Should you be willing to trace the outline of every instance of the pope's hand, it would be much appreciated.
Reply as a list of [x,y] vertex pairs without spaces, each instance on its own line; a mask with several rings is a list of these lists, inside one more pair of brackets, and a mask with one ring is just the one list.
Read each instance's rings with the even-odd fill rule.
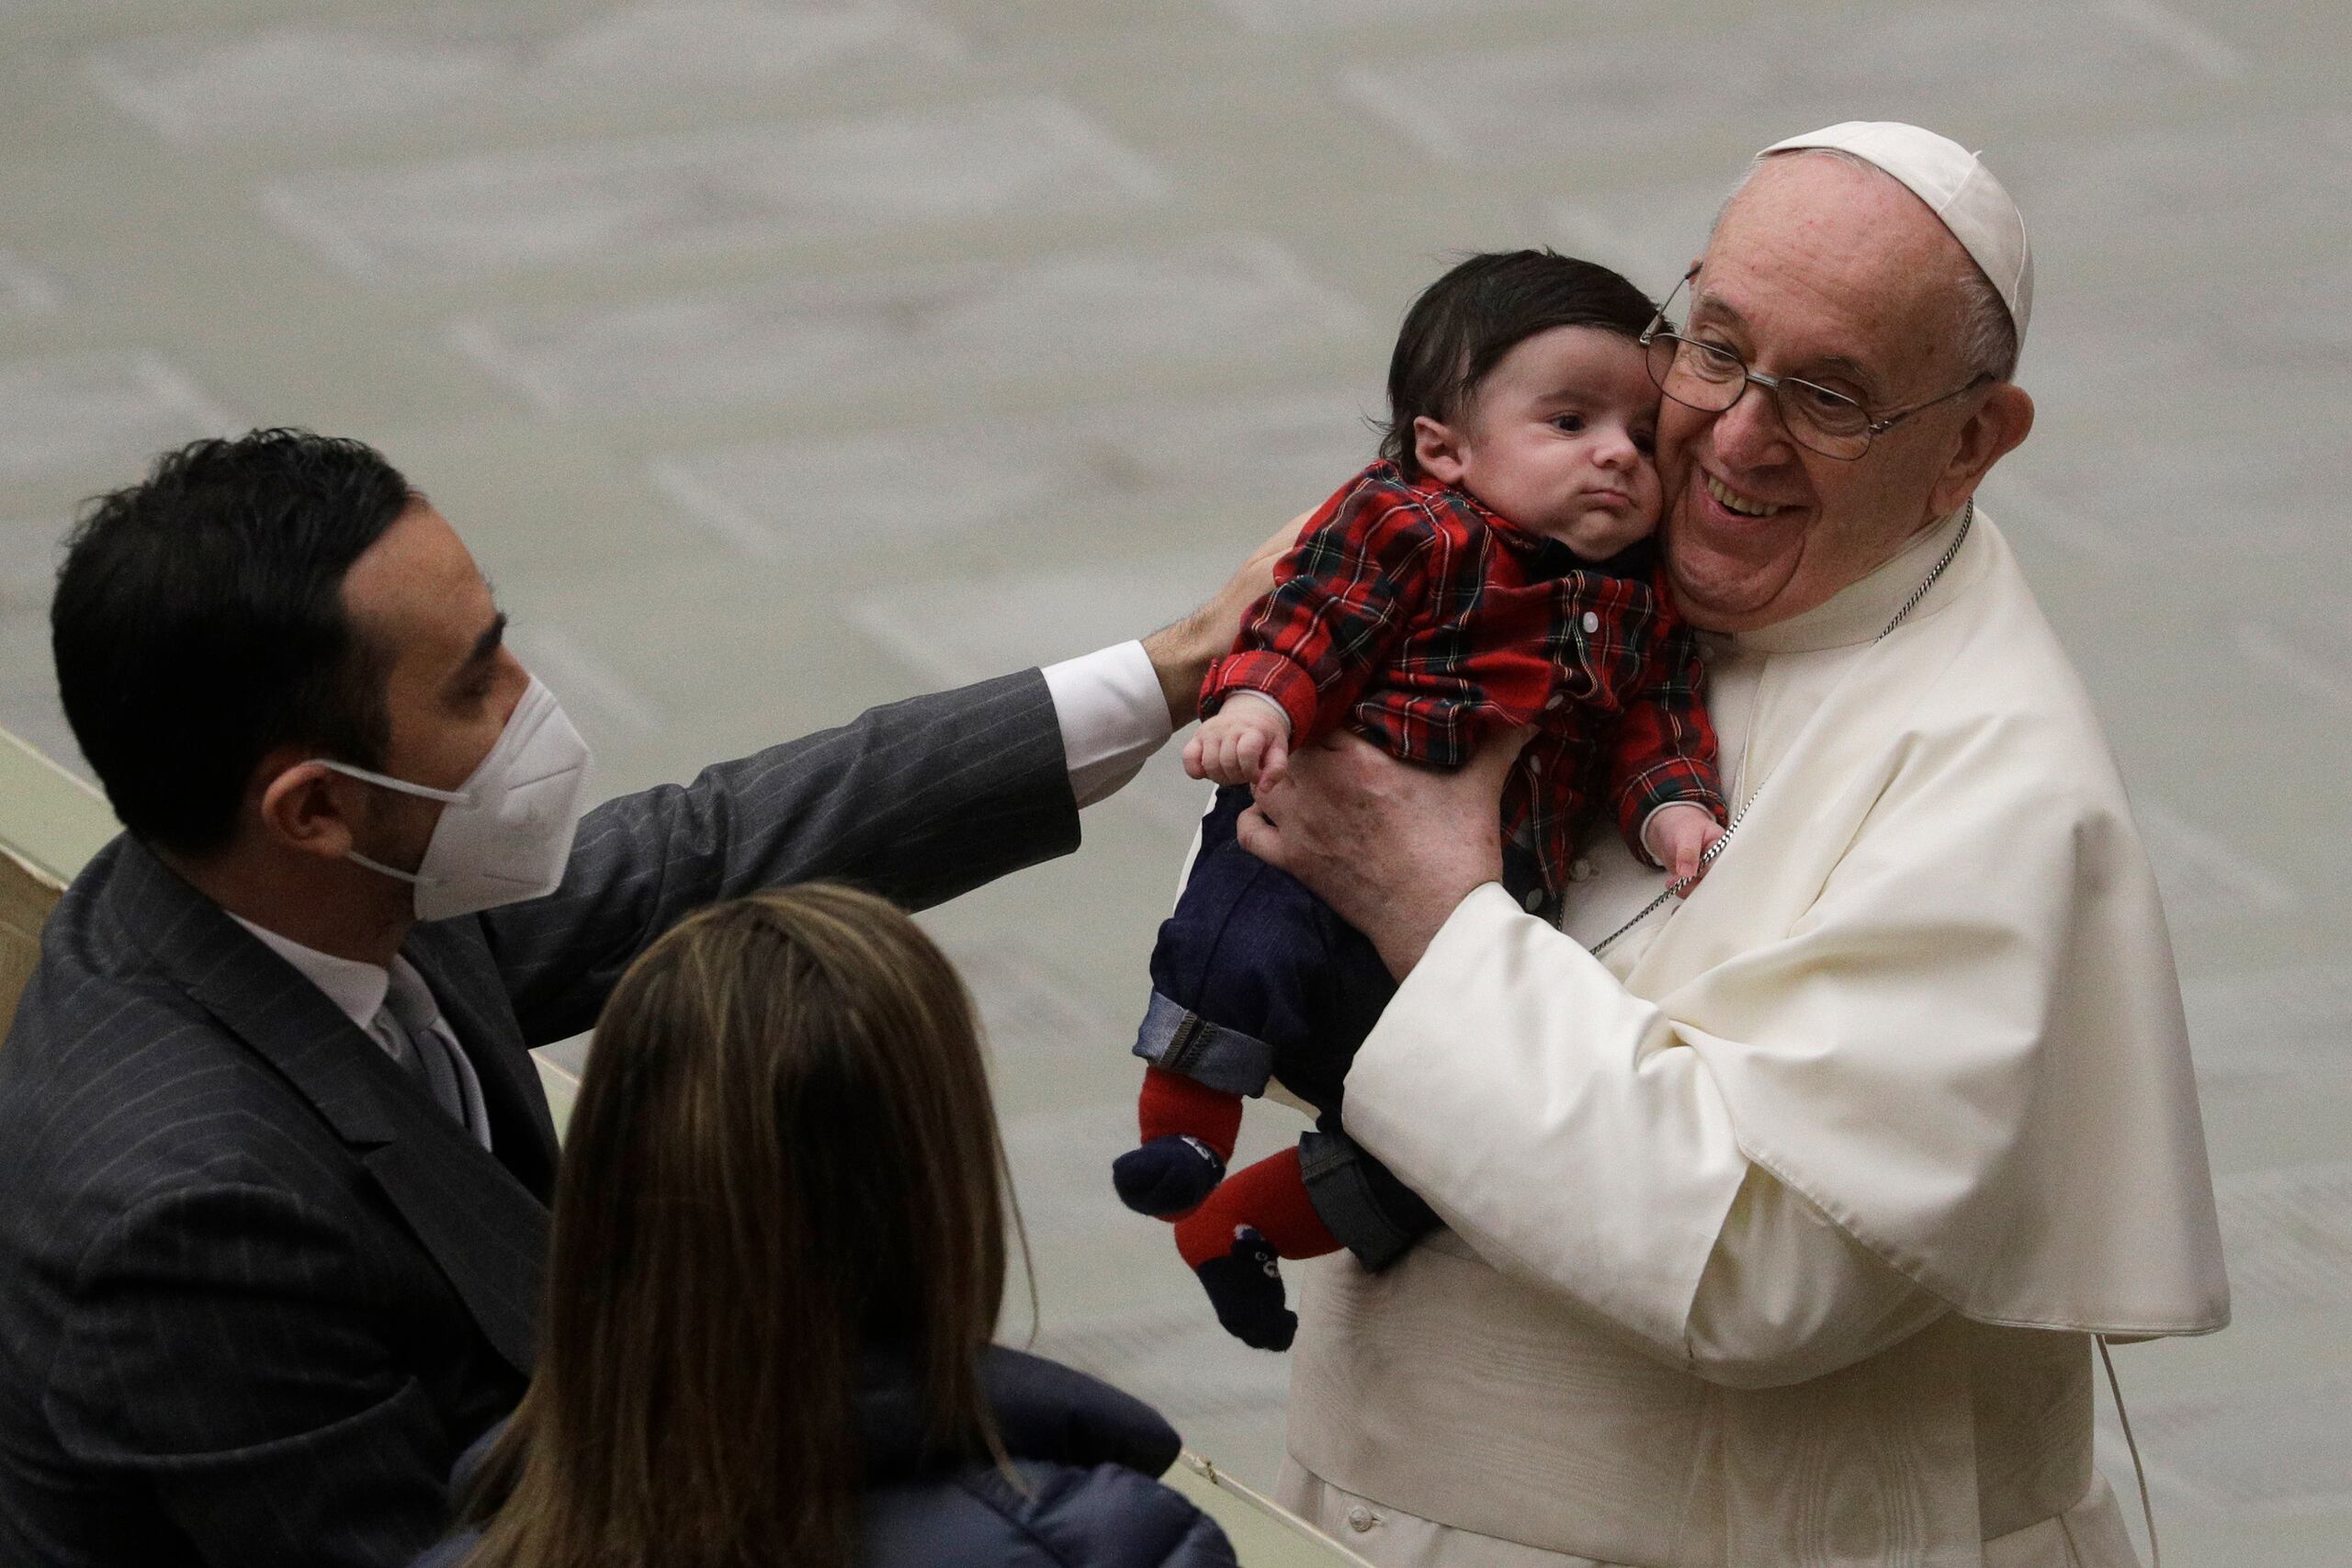
[[1500,734],[1485,743],[1464,768],[1449,773],[1404,762],[1346,731],[1292,753],[1284,774],[1263,789],[1237,826],[1239,841],[1250,852],[1296,876],[1373,942],[1391,973],[1402,979],[1467,893],[1501,876],[1499,811],[1503,781],[1530,732]]

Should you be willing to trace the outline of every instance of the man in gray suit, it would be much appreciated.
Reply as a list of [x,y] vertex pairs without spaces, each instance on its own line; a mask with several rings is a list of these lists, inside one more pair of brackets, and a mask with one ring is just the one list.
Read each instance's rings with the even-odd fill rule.
[[871,711],[853,723],[576,816],[586,751],[554,702],[505,647],[492,592],[451,526],[373,450],[300,432],[266,432],[167,455],[146,480],[100,501],[74,534],[51,614],[67,716],[127,830],[92,861],[53,913],[0,1066],[0,1562],[402,1564],[443,1530],[452,1458],[512,1404],[528,1378],[556,1142],[527,1049],[588,1028],[622,968],[655,936],[699,904],[775,883],[837,876],[922,907],[1078,845],[1077,808],[1132,771],[1132,734],[1187,717],[1204,669],[1268,574],[1264,552],[1209,607],[1144,643]]

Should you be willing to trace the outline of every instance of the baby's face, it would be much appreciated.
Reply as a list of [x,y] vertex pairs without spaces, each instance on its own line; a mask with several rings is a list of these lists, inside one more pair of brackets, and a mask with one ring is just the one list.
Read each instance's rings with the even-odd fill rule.
[[1573,326],[1550,329],[1516,344],[1477,388],[1461,430],[1461,487],[1521,529],[1558,539],[1585,559],[1605,559],[1651,534],[1660,514],[1661,491],[1654,457],[1660,395],[1645,371],[1643,349],[1629,338],[1600,328]]

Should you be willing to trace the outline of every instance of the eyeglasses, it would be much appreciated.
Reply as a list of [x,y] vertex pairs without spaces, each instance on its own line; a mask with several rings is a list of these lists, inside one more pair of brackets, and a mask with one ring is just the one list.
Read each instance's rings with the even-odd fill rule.
[[1699,269],[1693,267],[1680,281],[1640,337],[1651,378],[1668,399],[1700,412],[1719,414],[1735,406],[1751,384],[1766,389],[1789,435],[1802,446],[1833,459],[1850,462],[1864,456],[1875,437],[1917,413],[1982,387],[1996,378],[1983,372],[1964,385],[1917,405],[1875,418],[1862,403],[1841,392],[1800,378],[1762,375],[1753,370],[1730,348],[1671,333],[1668,310]]

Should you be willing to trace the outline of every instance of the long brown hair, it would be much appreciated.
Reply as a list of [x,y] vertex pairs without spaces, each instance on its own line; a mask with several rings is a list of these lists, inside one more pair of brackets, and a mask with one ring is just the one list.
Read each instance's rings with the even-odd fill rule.
[[852,1400],[861,1351],[903,1353],[922,1392],[929,1444],[1003,1458],[978,1382],[978,1357],[993,1334],[1006,1275],[1004,1163],[969,999],[947,960],[905,915],[881,899],[842,886],[814,885],[741,898],[698,912],[659,940],[623,975],[597,1025],[559,1179],[541,1349],[533,1383],[484,1467],[467,1510],[485,1529],[469,1568],[836,1567],[849,1563],[858,1482]]

